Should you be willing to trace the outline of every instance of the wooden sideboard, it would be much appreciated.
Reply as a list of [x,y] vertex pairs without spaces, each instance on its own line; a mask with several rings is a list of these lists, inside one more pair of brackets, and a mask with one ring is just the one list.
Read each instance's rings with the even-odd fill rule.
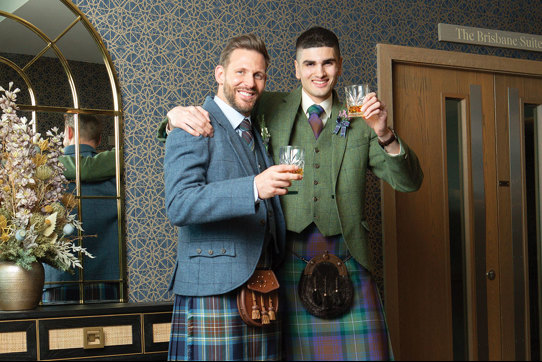
[[124,303],[48,306],[41,306],[31,311],[0,311],[0,360],[31,360],[38,361],[75,359],[98,360],[166,360],[168,347],[172,308],[172,302],[159,302],[157,303]]

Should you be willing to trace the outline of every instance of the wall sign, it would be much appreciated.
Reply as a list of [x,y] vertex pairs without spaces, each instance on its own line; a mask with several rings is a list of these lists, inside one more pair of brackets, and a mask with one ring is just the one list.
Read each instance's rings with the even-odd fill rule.
[[457,25],[438,23],[438,41],[444,41],[471,44],[499,47],[542,52],[542,35],[536,35],[496,30],[470,27]]

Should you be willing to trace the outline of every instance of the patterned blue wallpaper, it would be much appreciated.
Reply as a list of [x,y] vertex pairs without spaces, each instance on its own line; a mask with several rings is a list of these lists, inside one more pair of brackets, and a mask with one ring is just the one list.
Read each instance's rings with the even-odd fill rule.
[[[268,90],[290,90],[297,86],[293,69],[294,41],[301,32],[316,24],[332,29],[339,37],[344,60],[344,72],[339,87],[353,82],[368,81],[376,87],[376,43],[384,43],[537,60],[542,60],[541,53],[438,42],[437,27],[438,22],[542,35],[542,6],[539,0],[401,0],[340,0],[323,2],[319,0],[248,0],[244,1],[222,0],[72,0],[86,15],[101,35],[113,59],[121,84],[125,116],[124,142],[125,148],[127,244],[130,302],[168,300],[167,286],[175,258],[176,232],[167,220],[163,205],[163,145],[155,141],[155,129],[172,105],[200,104],[206,95],[214,91],[213,70],[223,43],[231,36],[254,31],[265,39],[272,59],[269,70]],[[380,240],[380,194],[378,182],[370,174],[367,211],[372,231],[370,235],[376,264],[381,263]]]

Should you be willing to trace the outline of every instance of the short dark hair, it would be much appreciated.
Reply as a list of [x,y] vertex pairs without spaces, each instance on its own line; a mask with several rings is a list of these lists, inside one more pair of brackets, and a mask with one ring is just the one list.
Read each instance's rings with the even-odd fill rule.
[[225,67],[228,65],[230,58],[232,52],[237,49],[242,49],[253,50],[263,55],[265,59],[267,69],[270,59],[264,42],[261,38],[254,34],[246,34],[231,38],[226,44],[220,55],[219,64]]
[[296,43],[296,52],[302,49],[312,48],[319,47],[330,47],[334,48],[336,52],[338,57],[340,58],[340,51],[339,42],[337,36],[331,31],[322,27],[312,27],[304,32],[297,38]]
[[[85,114],[79,114],[79,132],[80,138],[98,143],[100,142],[101,135],[103,126],[99,119],[93,115]],[[65,125],[74,128],[74,114],[64,114],[65,121]]]

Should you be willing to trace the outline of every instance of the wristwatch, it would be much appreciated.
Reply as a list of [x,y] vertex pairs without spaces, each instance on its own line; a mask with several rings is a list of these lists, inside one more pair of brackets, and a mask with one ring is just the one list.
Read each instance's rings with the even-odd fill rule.
[[393,129],[389,128],[389,129],[392,133],[392,135],[388,140],[384,141],[381,141],[379,138],[378,141],[379,145],[383,148],[384,148],[394,142],[397,138],[395,131]]

